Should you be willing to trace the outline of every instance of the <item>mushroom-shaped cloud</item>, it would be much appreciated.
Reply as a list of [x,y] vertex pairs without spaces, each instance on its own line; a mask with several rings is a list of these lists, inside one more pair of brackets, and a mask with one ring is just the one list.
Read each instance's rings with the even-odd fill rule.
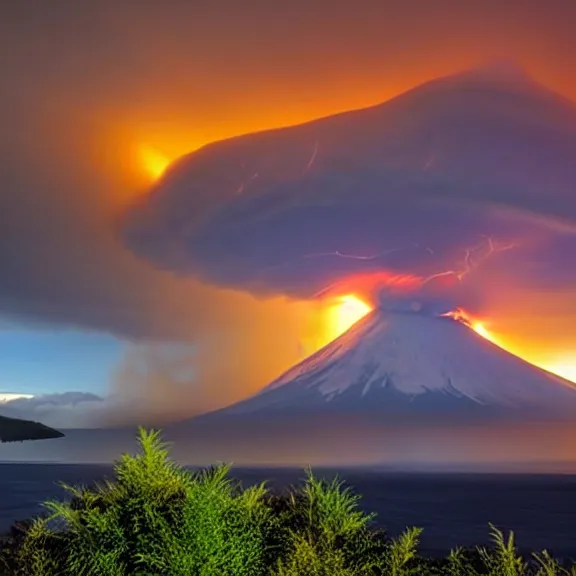
[[381,105],[328,117],[298,126],[252,134],[209,145],[177,161],[146,198],[129,212],[122,231],[127,243],[137,253],[178,274],[194,275],[210,283],[243,289],[255,293],[279,293],[307,298],[357,278],[387,284],[424,285],[432,278],[465,279],[481,262],[493,267],[498,261],[505,271],[514,257],[518,272],[534,279],[546,276],[544,268],[551,254],[576,249],[576,105],[508,67],[489,67],[432,81]]

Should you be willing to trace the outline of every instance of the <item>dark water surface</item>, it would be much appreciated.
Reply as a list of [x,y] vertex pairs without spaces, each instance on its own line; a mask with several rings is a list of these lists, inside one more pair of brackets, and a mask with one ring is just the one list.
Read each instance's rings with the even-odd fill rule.
[[[489,521],[501,528],[515,530],[519,547],[526,550],[548,549],[562,557],[576,557],[576,476],[562,475],[444,474],[390,473],[358,469],[340,471],[339,476],[362,495],[362,507],[378,514],[377,523],[395,535],[407,526],[423,527],[422,550],[428,553],[441,553],[456,545],[471,545],[488,543]],[[106,476],[111,477],[111,467],[102,465],[25,464],[0,463],[0,531],[5,531],[14,520],[28,518],[42,511],[41,502],[47,499],[64,497],[64,491],[55,483],[62,481],[71,484],[89,484]],[[271,487],[280,489],[298,482],[303,476],[303,471],[288,469],[235,469],[232,474],[247,485],[267,479]],[[318,469],[316,474],[332,478],[336,472]]]

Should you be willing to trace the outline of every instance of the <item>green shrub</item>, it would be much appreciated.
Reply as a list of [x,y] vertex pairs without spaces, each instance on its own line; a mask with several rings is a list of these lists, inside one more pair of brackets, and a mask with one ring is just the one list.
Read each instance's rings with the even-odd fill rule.
[[[221,466],[194,474],[170,461],[166,448],[155,431],[148,433],[141,429],[139,433],[140,455],[123,455],[115,467],[116,482],[107,481],[93,489],[63,486],[73,497],[70,502],[49,502],[45,505],[52,513],[49,519],[64,521],[66,529],[63,533],[49,529],[45,521],[28,533],[20,552],[21,563],[27,576],[48,576],[59,574],[78,576],[170,575],[229,576],[253,576],[264,572],[265,529],[271,513],[264,503],[265,488],[259,485],[243,491],[227,477],[229,467]],[[65,538],[65,551],[53,545],[53,539]]]
[[8,574],[12,573],[21,576],[51,575],[60,573],[63,560],[63,551],[66,545],[66,534],[57,534],[48,528],[46,518],[36,518],[28,527],[24,537],[19,543],[14,555],[5,559],[5,566],[10,570]]
[[273,574],[277,576],[360,576],[373,574],[379,557],[384,550],[378,538],[379,534],[369,529],[369,525],[374,516],[362,512],[358,507],[359,496],[352,494],[349,488],[343,488],[343,484],[336,479],[330,482],[319,480],[308,470],[306,481],[302,489],[297,492],[293,490],[285,500],[286,504],[285,509],[278,515],[280,529],[283,536],[283,542]]
[[281,494],[269,493],[263,484],[245,489],[229,478],[229,466],[222,465],[194,473],[179,466],[168,458],[168,451],[157,432],[140,429],[138,438],[140,450],[136,455],[123,455],[114,467],[115,481],[106,481],[92,488],[63,485],[72,498],[66,502],[49,501],[45,505],[50,514],[20,526],[0,544],[0,576],[570,576],[576,576],[576,567],[563,566],[545,551],[528,560],[518,554],[512,532],[506,539],[501,531],[491,525],[493,544],[492,548],[478,547],[473,550],[455,549],[444,559],[426,559],[417,554],[421,529],[409,528],[397,538],[391,539],[372,526],[374,515],[364,513],[359,506],[359,497],[337,479],[327,481],[316,478],[309,469],[303,486]]

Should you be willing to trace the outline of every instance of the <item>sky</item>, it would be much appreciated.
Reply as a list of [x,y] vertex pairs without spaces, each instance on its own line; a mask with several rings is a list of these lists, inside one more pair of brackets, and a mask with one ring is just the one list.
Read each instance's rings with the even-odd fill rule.
[[[489,58],[512,58],[524,66],[535,79],[576,101],[575,40],[571,24],[576,20],[576,5],[564,1],[394,2],[291,1],[283,3],[219,1],[205,3],[101,0],[97,2],[22,0],[0,6],[0,65],[4,81],[0,89],[0,307],[2,349],[11,351],[0,359],[0,391],[33,393],[75,391],[120,395],[129,400],[137,399],[142,410],[174,419],[229,402],[258,389],[302,356],[301,340],[326,340],[320,326],[323,313],[315,302],[289,301],[280,293],[267,298],[241,293],[232,285],[216,287],[135,254],[121,238],[124,213],[135,201],[146,198],[154,178],[149,167],[154,158],[174,159],[209,142],[249,132],[288,125],[382,102],[429,79],[461,70]],[[536,293],[527,295],[512,309],[518,295],[505,294],[488,322],[510,348],[550,365],[569,365],[575,342],[565,336],[575,316],[573,293],[560,287],[543,307]],[[197,346],[199,338],[226,344],[224,362],[211,350]],[[196,367],[198,383],[183,386],[180,373],[192,365]]]
[[0,378],[3,390],[17,392],[23,394],[47,394],[82,391],[89,391],[99,396],[107,393],[107,384],[113,376],[114,368],[121,359],[122,344],[118,339],[105,333],[87,333],[83,331],[61,328],[42,328],[30,329],[17,324],[11,324],[0,327],[0,347],[3,352],[3,359],[0,365]]

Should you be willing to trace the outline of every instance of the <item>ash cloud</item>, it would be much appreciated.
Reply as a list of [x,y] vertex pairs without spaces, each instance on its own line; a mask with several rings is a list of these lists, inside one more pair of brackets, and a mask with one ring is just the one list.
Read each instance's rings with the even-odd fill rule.
[[352,286],[354,276],[415,275],[424,283],[450,272],[459,281],[451,285],[464,305],[479,305],[483,297],[490,298],[490,278],[506,276],[520,285],[541,289],[544,285],[576,288],[576,273],[568,263],[576,247],[576,169],[572,160],[576,155],[576,105],[522,75],[502,76],[501,66],[493,73],[489,67],[433,81],[380,106],[331,117],[295,127],[254,134],[211,145],[179,161],[151,193],[127,218],[123,235],[134,252],[180,274],[192,274],[217,285],[231,286],[257,294],[283,293],[295,298],[311,298],[343,283]]

